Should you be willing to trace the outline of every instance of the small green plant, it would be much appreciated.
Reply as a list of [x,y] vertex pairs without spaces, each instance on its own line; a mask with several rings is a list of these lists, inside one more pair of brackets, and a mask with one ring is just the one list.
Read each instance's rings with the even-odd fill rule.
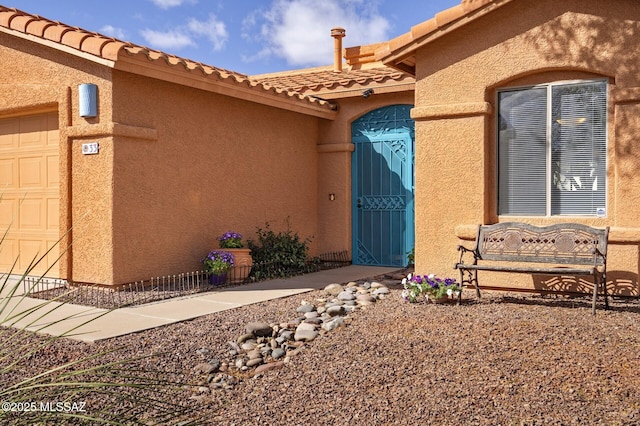
[[[270,228],[270,224],[266,222],[265,229],[257,228],[257,241],[248,240],[247,245],[251,250],[254,263],[255,266],[252,271],[253,278],[257,280],[271,278],[288,276],[296,273],[305,272],[307,267],[310,238],[302,240],[298,234],[289,228],[285,231],[275,232]],[[259,265],[266,265],[261,269]]]
[[415,265],[415,247],[409,252],[407,252],[407,258],[408,262],[407,267],[414,267]]

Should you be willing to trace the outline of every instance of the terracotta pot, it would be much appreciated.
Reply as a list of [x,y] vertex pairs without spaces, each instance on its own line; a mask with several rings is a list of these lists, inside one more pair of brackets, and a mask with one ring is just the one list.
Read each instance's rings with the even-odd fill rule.
[[250,249],[246,248],[236,248],[228,249],[221,249],[233,254],[234,258],[234,266],[229,271],[230,283],[241,283],[247,278],[251,270],[252,264],[252,258]]
[[430,295],[429,299],[428,299],[430,303],[440,304],[447,303],[453,303],[457,301],[457,298],[451,297],[453,298],[449,298],[449,297],[445,295],[445,296],[437,298],[431,297]]

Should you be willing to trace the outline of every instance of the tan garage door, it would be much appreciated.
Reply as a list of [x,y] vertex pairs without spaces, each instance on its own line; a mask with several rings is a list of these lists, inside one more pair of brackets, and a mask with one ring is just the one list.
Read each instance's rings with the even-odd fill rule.
[[[8,233],[0,248],[0,272],[8,272],[17,258],[18,260],[13,273],[23,273],[35,257],[41,257],[49,248],[54,247],[59,238],[59,137],[57,113],[42,114],[0,119],[0,208],[0,234],[9,229]],[[30,274],[43,274],[51,265],[55,265],[46,275],[52,277],[59,277],[59,268],[55,261],[60,251],[56,248]]]

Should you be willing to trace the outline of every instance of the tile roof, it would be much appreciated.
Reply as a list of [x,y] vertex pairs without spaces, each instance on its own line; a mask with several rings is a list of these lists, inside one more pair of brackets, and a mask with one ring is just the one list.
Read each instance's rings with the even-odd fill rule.
[[[282,86],[266,85],[259,81],[249,79],[247,75],[208,65],[116,39],[27,13],[17,9],[0,6],[0,31],[67,52],[114,68],[173,81],[178,81],[182,84],[191,84],[204,89],[270,105],[331,118],[335,115],[335,105],[323,100],[303,95]],[[205,79],[205,88],[201,79]],[[176,78],[176,72],[181,75]]]
[[439,37],[514,0],[462,0],[461,3],[438,13],[432,18],[412,27],[410,31],[387,42],[375,46],[374,58],[389,66],[406,72],[415,76],[415,51],[420,47]]
[[252,80],[270,86],[293,91],[308,95],[317,96],[366,87],[373,85],[383,85],[403,83],[414,85],[415,79],[405,73],[378,63],[366,67],[346,69],[340,72],[335,72],[331,66],[277,73],[259,75],[248,77]]

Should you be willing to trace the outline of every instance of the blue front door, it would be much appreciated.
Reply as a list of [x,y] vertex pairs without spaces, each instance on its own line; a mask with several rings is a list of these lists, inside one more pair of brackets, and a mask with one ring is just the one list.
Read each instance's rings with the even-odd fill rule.
[[413,170],[415,133],[413,120],[409,117],[411,105],[395,105],[375,110],[354,121],[352,125],[352,141],[355,146],[352,163],[353,261],[356,264],[403,267],[407,265],[407,254],[414,246],[414,175]]

